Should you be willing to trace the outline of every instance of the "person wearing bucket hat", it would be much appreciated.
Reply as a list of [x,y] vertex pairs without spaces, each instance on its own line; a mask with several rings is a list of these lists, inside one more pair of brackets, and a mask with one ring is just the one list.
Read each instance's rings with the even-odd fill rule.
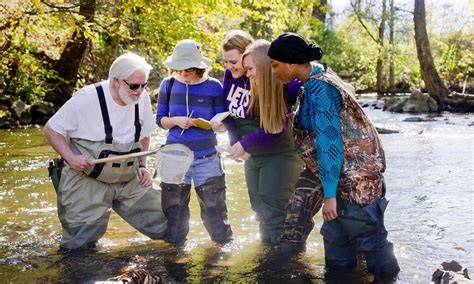
[[209,68],[212,62],[209,58],[202,56],[200,49],[202,44],[190,39],[186,39],[179,42],[175,47],[173,52],[171,56],[168,56],[166,60],[164,61],[164,65],[173,70],[184,70],[190,68],[206,69]]
[[[302,84],[298,81],[293,82],[284,87],[280,83],[271,73],[269,60],[266,52],[270,43],[263,40],[255,40],[247,33],[240,30],[232,30],[227,32],[222,42],[223,55],[227,70],[224,79],[224,91],[226,95],[226,104],[233,116],[226,121],[232,147],[229,150],[231,158],[242,159],[247,153],[251,156],[244,162],[246,181],[251,207],[255,213],[259,226],[260,239],[265,244],[276,245],[283,230],[283,226],[286,215],[285,207],[293,190],[294,184],[302,167],[302,160],[297,156],[292,138],[292,129],[285,126],[285,115],[290,107],[285,103],[295,99]],[[256,70],[256,74],[247,71],[244,67],[242,61],[245,54],[249,57],[256,56],[255,60],[261,60],[267,64],[260,69]],[[268,103],[268,109],[263,107],[268,102],[256,103],[256,93],[265,89],[275,92],[279,99]],[[261,127],[260,121],[268,118],[275,123],[272,128]],[[261,89],[253,85],[256,77],[263,78],[265,87]]]
[[172,54],[163,62],[170,70],[170,75],[161,82],[158,100],[156,119],[158,126],[164,129],[169,129],[166,144],[180,143],[187,146],[194,151],[194,161],[185,176],[184,183],[180,185],[168,184],[161,181],[163,210],[168,219],[167,240],[176,245],[181,245],[186,239],[189,229],[190,212],[189,208],[191,184],[193,181],[201,211],[201,218],[212,240],[219,243],[226,243],[232,239],[232,231],[227,219],[227,209],[225,199],[225,177],[221,165],[220,155],[216,152],[217,139],[214,131],[222,131],[220,124],[212,123],[212,129],[200,129],[192,120],[196,118],[203,118],[209,120],[216,114],[225,111],[223,91],[221,83],[216,79],[206,75],[206,71],[212,62],[201,54],[201,44],[191,39],[186,39],[177,43]]
[[355,88],[344,82],[332,69],[310,61],[322,59],[323,52],[320,47],[295,33],[284,33],[273,40],[267,54],[271,59],[272,71],[284,82],[297,78],[304,83],[304,93],[300,96],[295,121],[294,137],[297,149],[306,165],[306,170],[301,173],[311,186],[304,189],[296,188],[288,206],[284,232],[280,240],[280,248],[285,251],[304,246],[307,238],[314,225],[312,218],[317,212],[321,203],[321,192],[324,197],[322,209],[324,222],[321,228],[321,234],[324,240],[325,260],[329,279],[332,275],[339,276],[341,272],[350,271],[357,266],[357,252],[364,252],[368,271],[374,275],[376,281],[392,280],[400,270],[393,251],[393,245],[387,241],[387,232],[383,223],[384,212],[388,202],[385,197],[385,187],[383,175],[385,168],[385,159],[383,149],[377,131],[355,99]]

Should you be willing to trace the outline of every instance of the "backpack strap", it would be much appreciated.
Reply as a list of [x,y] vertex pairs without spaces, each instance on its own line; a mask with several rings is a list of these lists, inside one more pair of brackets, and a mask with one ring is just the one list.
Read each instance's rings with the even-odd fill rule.
[[175,81],[175,78],[173,77],[171,77],[169,81],[168,85],[166,89],[167,98],[168,104],[169,104],[171,92],[173,85]]
[[113,129],[110,123],[110,121],[106,103],[103,89],[100,83],[96,83],[95,86],[97,93],[100,105],[103,121],[104,125],[105,137],[105,143],[110,144],[112,143],[113,139],[112,135]]

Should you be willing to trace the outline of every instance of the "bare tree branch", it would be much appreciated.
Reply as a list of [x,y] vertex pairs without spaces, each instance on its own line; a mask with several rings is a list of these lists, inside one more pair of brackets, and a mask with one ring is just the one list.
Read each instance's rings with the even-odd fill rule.
[[355,13],[359,23],[361,24],[366,31],[370,37],[371,38],[378,44],[380,43],[379,39],[378,39],[371,33],[369,29],[366,25],[364,21],[362,19],[358,10],[354,5],[352,1],[351,0],[351,5]]

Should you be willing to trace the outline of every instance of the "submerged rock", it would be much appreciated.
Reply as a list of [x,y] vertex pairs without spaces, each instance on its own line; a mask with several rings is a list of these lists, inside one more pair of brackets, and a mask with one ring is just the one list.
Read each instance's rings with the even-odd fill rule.
[[384,128],[376,127],[377,132],[380,134],[389,134],[398,133],[401,131],[389,129]]

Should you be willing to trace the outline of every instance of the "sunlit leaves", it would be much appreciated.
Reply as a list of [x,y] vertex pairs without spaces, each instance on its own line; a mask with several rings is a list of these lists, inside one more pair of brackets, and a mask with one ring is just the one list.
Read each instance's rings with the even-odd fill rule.
[[[144,56],[154,67],[150,80],[150,87],[156,87],[167,72],[163,62],[172,52],[174,46],[180,39],[191,38],[203,43],[203,53],[213,60],[211,75],[222,76],[223,67],[220,46],[220,42],[225,32],[231,29],[245,29],[257,38],[272,39],[283,31],[296,31],[317,42],[324,49],[323,61],[361,89],[373,87],[375,83],[375,64],[378,54],[378,47],[357,22],[354,18],[350,18],[331,32],[320,22],[312,17],[313,5],[319,5],[319,1],[301,0],[120,0],[111,1],[97,0],[93,22],[79,15],[78,1],[46,1],[50,6],[39,0],[31,0],[23,4],[7,1],[0,6],[0,26],[5,28],[0,35],[0,48],[5,48],[0,59],[0,86],[3,92],[30,101],[41,96],[51,86],[47,85],[48,78],[56,78],[51,66],[60,56],[75,30],[90,41],[89,49],[82,61],[79,73],[78,87],[107,77],[108,68],[115,57],[125,51],[137,52]],[[441,75],[449,81],[464,80],[465,76],[473,77],[472,35],[461,33],[431,38],[432,51]],[[397,22],[397,32],[394,46],[385,46],[381,51],[383,58],[394,57],[397,81],[415,84],[420,80],[419,69],[413,42],[412,21],[404,19]],[[375,33],[379,17],[377,13],[379,6],[373,7],[367,5],[360,11],[367,21],[369,30]],[[380,1],[364,0],[364,4],[371,3],[379,5]]]

